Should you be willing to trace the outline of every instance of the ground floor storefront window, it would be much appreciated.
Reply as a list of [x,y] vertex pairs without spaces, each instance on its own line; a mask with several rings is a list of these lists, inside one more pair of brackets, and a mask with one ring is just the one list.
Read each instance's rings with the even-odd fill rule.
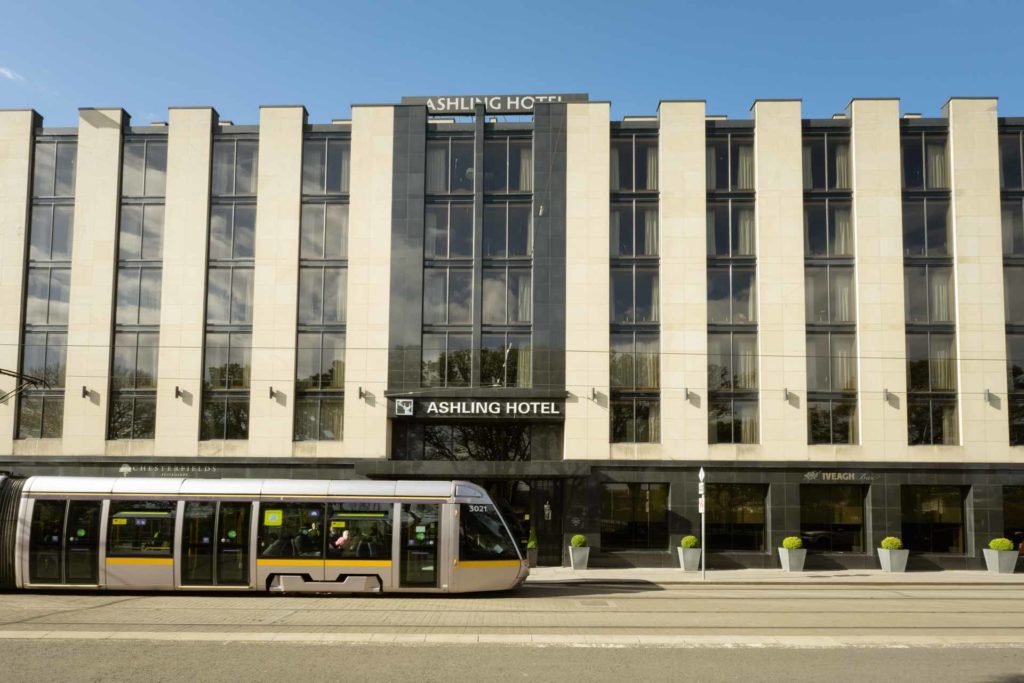
[[1024,486],[1004,486],[1003,493],[1004,536],[1012,541],[1016,549],[1021,549],[1024,544]]
[[931,485],[920,486],[904,485],[901,489],[902,527],[904,548],[917,552],[964,554],[964,507],[967,491],[966,487]]
[[669,485],[665,483],[603,483],[601,487],[601,518],[600,525],[602,550],[666,550],[668,546],[668,501]]
[[864,552],[864,503],[867,487],[854,485],[812,485],[800,485],[801,534],[805,547],[812,551],[839,552]]
[[760,484],[707,484],[706,508],[707,542],[705,546],[711,551],[764,551],[766,526],[765,502],[768,486]]
[[481,420],[472,422],[438,422],[394,421],[392,429],[392,460],[421,461],[527,461],[561,459],[562,441],[562,424],[520,421],[502,421],[490,422]]

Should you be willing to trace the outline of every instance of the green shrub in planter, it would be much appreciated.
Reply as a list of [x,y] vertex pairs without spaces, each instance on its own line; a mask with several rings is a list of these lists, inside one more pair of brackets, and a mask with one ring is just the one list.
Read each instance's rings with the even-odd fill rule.
[[899,550],[903,548],[902,540],[897,537],[891,536],[884,538],[881,542],[880,547],[885,550]]
[[1005,538],[997,538],[991,540],[989,543],[989,548],[998,551],[1010,551],[1014,550],[1014,546],[1013,542]]
[[528,538],[527,545],[527,549],[538,549],[538,541],[535,529],[531,527]]
[[802,540],[798,537],[793,536],[784,538],[782,543],[782,547],[788,550],[794,550],[802,548]]
[[681,539],[680,544],[682,548],[687,549],[695,548],[699,546],[699,541],[697,537],[693,535],[686,535]]
[[585,536],[581,534],[575,534],[571,539],[570,543],[572,547],[577,548],[582,548],[587,547],[587,540]]

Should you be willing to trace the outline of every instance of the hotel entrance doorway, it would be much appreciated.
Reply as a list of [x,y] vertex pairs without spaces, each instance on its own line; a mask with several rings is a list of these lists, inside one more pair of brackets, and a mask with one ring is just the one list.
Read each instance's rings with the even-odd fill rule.
[[543,566],[561,566],[563,562],[562,553],[562,481],[554,479],[494,479],[474,481],[483,486],[498,503],[524,553],[527,547],[532,529],[536,537],[538,552],[538,565]]

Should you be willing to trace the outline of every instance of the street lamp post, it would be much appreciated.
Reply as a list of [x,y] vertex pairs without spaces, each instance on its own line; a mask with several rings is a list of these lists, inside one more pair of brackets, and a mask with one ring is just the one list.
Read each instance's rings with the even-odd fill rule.
[[706,566],[708,547],[707,549],[706,526],[705,478],[705,472],[702,466],[699,471],[699,479],[698,490],[699,496],[698,500],[701,519],[701,545],[702,549],[701,556],[701,565],[702,581],[706,580]]

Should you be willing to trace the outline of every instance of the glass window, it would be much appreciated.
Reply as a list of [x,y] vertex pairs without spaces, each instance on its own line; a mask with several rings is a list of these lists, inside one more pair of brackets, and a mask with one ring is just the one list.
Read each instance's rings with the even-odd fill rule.
[[922,138],[918,135],[903,138],[901,142],[902,167],[903,171],[903,188],[907,190],[919,190],[924,188],[924,171]]
[[1004,537],[1010,539],[1014,544],[1015,548],[1020,549],[1024,543],[1024,486],[1002,486]]
[[249,395],[215,395],[204,396],[200,436],[201,440],[226,439],[247,439],[249,422]]
[[176,503],[172,501],[115,501],[110,502],[109,515],[108,544],[107,557],[172,557],[175,521]]
[[800,485],[800,505],[801,535],[804,546],[811,551],[863,553],[864,549],[864,503],[867,487],[852,485]]
[[818,400],[808,399],[808,444],[853,445],[858,442],[857,418],[857,401],[852,399]]
[[1006,189],[1022,189],[1022,167],[1021,137],[1019,133],[999,135],[1001,188]]
[[1001,214],[1003,245],[1004,256],[1015,256],[1024,255],[1024,204],[1021,200],[1003,201],[1001,207]]
[[471,335],[462,333],[424,334],[422,347],[421,380],[424,386],[469,386],[472,366],[472,354]]
[[954,309],[953,272],[951,267],[929,265],[925,266],[905,266],[906,323],[954,323]]
[[303,184],[302,193],[308,195],[347,194],[349,190],[351,163],[350,141],[344,139],[318,138],[306,139],[303,148]]
[[33,197],[74,197],[77,156],[77,142],[39,142],[35,144],[33,176]]
[[825,137],[805,138],[803,142],[803,190],[821,190],[826,189],[826,170],[825,147]]
[[117,332],[114,339],[112,387],[116,389],[137,388],[155,388],[156,384],[159,341],[159,333]]
[[303,204],[301,218],[301,239],[300,258],[310,260],[342,260],[347,258],[349,205],[332,203],[330,204]]
[[44,205],[32,207],[29,261],[70,261],[73,232],[73,205]]
[[494,506],[489,504],[460,504],[459,509],[460,530],[459,535],[459,561],[518,560],[519,556],[513,539]]
[[122,195],[128,197],[138,197],[145,196],[156,197],[163,196],[165,192],[167,153],[167,142],[152,140],[138,140],[123,143]]
[[64,388],[65,381],[67,342],[67,332],[31,332],[24,335],[22,362],[22,372],[27,375],[45,380],[53,388]]
[[26,300],[25,323],[30,324],[59,325],[66,326],[68,321],[71,272],[69,268],[30,267],[28,272]]
[[757,322],[757,312],[755,278],[755,271],[753,267],[726,266],[722,267],[709,267],[708,272],[708,322],[720,324],[741,324]]
[[958,419],[955,399],[935,399],[910,397],[908,401],[908,445],[958,445]]
[[621,396],[612,398],[610,402],[611,412],[611,439],[613,443],[656,443],[660,441],[660,403],[657,398],[637,397],[627,397]]
[[261,523],[258,540],[259,557],[268,558],[299,558],[318,559],[324,557],[325,533],[325,505],[321,503],[289,503],[263,502],[260,506]]
[[[472,205],[451,203],[448,204],[428,204],[425,209],[425,257],[434,259],[455,258],[473,258],[473,214]],[[489,214],[485,211],[485,231]]]
[[1006,324],[1019,324],[1024,323],[1024,266],[1010,265],[1005,265],[1003,270],[1004,278],[1005,308]]
[[668,515],[669,485],[665,483],[602,483],[601,488],[601,550],[665,550],[668,546]]
[[705,547],[729,551],[752,551],[763,552],[765,548],[766,523],[765,502],[768,487],[760,484],[723,484],[707,483],[706,488],[706,537]]
[[153,439],[155,434],[156,400],[153,394],[139,395],[117,394],[111,400],[109,423],[108,438],[113,440],[120,439]]
[[1011,396],[1009,400],[1009,420],[1010,446],[1019,446],[1024,445],[1024,399],[1017,397]]
[[759,439],[758,410],[757,400],[752,398],[746,399],[720,397],[710,399],[708,403],[709,407],[709,431],[708,438],[710,444],[723,443],[757,443]]
[[658,209],[657,204],[637,202],[618,202],[612,204],[611,215],[611,257],[650,257],[658,255]]
[[256,191],[258,142],[254,140],[232,139],[214,141],[212,161],[213,166],[212,177],[212,195],[231,196],[253,195]]
[[966,487],[931,485],[925,486],[901,485],[902,537],[905,548],[915,552],[964,554],[964,504],[966,496]]
[[532,357],[531,343],[529,334],[498,333],[500,334],[483,334],[481,340],[481,386],[513,386],[531,387]]
[[392,520],[393,506],[389,503],[341,502],[327,504],[327,559],[390,560],[392,556]]
[[1008,379],[1008,384],[1010,391],[1019,391],[1024,390],[1024,334],[1008,334],[1006,338]]
[[706,184],[709,191],[729,189],[729,149],[727,137],[720,138],[708,137],[706,144],[706,174],[707,180]]

